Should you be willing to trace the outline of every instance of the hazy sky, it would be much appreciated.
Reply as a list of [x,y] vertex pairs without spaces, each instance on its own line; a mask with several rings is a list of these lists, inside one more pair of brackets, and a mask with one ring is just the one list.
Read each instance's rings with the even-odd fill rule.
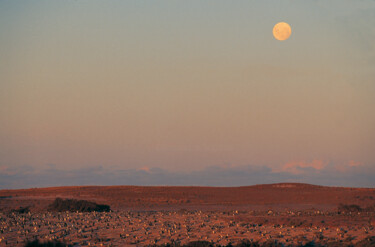
[[[93,174],[85,184],[111,184],[114,171],[130,171],[153,175],[157,181],[117,179],[118,184],[182,184],[176,177],[201,171],[208,176],[187,180],[184,184],[234,185],[206,177],[213,174],[210,169],[224,171],[228,181],[236,178],[237,171],[267,171],[255,180],[244,178],[240,184],[292,181],[351,186],[375,186],[375,181],[364,182],[362,174],[375,175],[375,0],[352,1],[347,0],[327,1],[201,1],[87,1],[11,1],[0,1],[0,181],[0,188],[53,185],[54,181],[44,184],[37,180],[21,186],[26,177],[46,175],[46,169],[75,174],[79,171],[104,170],[106,174],[100,182]],[[272,35],[272,26],[281,21],[289,23],[292,28],[292,36],[286,41],[276,41]],[[59,186],[72,182],[65,177],[60,177]],[[339,173],[346,179],[335,180]]]

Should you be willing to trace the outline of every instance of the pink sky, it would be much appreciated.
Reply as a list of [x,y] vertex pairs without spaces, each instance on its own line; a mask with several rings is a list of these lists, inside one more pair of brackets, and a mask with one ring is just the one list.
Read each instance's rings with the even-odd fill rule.
[[[372,169],[375,165],[375,73],[373,69],[375,65],[375,1],[342,1],[325,2],[321,1],[298,2],[292,5],[276,1],[271,6],[262,1],[231,4],[221,1],[213,3],[201,3],[193,1],[156,5],[143,2],[120,2],[109,4],[93,1],[89,3],[77,2],[0,3],[0,168],[0,176],[17,171],[24,166],[32,167],[37,171],[53,163],[58,169],[86,169],[99,166],[137,171],[158,168],[168,172],[187,173],[215,167],[235,170],[239,167],[266,168],[274,172],[298,175],[308,172],[339,171],[346,173],[355,169]],[[281,43],[272,37],[273,24],[284,20],[292,26],[291,38]],[[280,176],[279,180],[294,178]]]

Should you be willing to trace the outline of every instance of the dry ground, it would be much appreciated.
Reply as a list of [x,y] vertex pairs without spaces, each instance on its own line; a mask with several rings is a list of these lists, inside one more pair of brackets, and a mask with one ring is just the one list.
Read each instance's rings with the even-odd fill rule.
[[[231,188],[203,187],[151,187],[129,186],[88,186],[47,188],[20,190],[0,190],[0,246],[23,246],[25,241],[37,237],[44,240],[55,239],[84,246],[93,245],[98,246],[157,245],[173,242],[182,244],[198,240],[211,242],[220,245],[234,244],[244,239],[262,243],[271,239],[276,240],[287,246],[296,246],[306,244],[312,241],[324,245],[335,242],[340,246],[356,244],[368,237],[375,236],[375,212],[357,212],[337,213],[338,204],[355,204],[362,208],[370,207],[375,204],[375,189],[365,189],[315,186],[304,184],[273,184]],[[56,197],[82,199],[110,205],[113,211],[109,213],[68,213],[46,212],[47,207]],[[21,207],[29,207],[31,212],[22,214],[11,212]]]

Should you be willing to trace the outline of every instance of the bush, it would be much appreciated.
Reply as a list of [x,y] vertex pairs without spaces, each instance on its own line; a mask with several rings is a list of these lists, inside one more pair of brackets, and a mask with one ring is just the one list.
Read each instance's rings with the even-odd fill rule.
[[48,210],[53,211],[63,212],[67,211],[74,212],[78,211],[79,212],[91,212],[95,211],[100,212],[109,212],[110,210],[110,206],[102,204],[96,204],[96,203],[84,200],[68,199],[66,199],[56,198],[54,202],[53,203],[49,205]]
[[371,236],[373,237],[369,237],[362,240],[358,242],[357,242],[356,246],[359,247],[374,247],[375,245],[375,236]]
[[187,243],[189,244],[184,245],[184,247],[211,247],[215,246],[211,243],[207,241],[193,241],[191,242]]
[[260,247],[260,245],[256,242],[252,242],[247,239],[245,239],[243,240],[238,244],[234,246],[238,247]]
[[29,207],[19,207],[21,208],[12,210],[12,212],[21,214],[25,213],[29,213],[30,211]]
[[71,245],[65,245],[67,244],[60,242],[56,241],[40,242],[37,238],[36,240],[27,242],[25,246],[26,247],[67,247]]
[[339,213],[344,212],[344,213],[353,212],[359,212],[363,211],[361,207],[358,205],[354,204],[348,205],[344,204],[340,204],[338,207],[338,211]]

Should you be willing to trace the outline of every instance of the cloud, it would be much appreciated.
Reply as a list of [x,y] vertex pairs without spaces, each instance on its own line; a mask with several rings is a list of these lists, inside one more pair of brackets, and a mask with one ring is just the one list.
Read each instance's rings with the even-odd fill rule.
[[339,172],[345,173],[350,172],[356,171],[357,170],[361,168],[362,168],[363,164],[360,162],[351,160],[347,163],[342,164],[338,165],[335,165],[334,168]]
[[106,166],[100,166],[86,167],[68,170],[61,169],[56,166],[48,166],[43,169],[39,169],[29,166],[10,167],[0,166],[0,189],[10,189],[40,187],[59,186],[88,185],[166,185],[186,186],[188,185],[207,186],[245,186],[249,185],[262,184],[286,182],[298,182],[322,185],[357,187],[374,187],[375,168],[372,166],[367,166],[355,161],[350,161],[345,164],[346,170],[337,170],[337,167],[320,160],[314,160],[310,162],[297,161],[295,162],[288,162],[278,170],[265,166],[239,166],[231,165],[227,167],[223,166],[211,166],[200,169],[187,172],[183,171],[177,172],[154,167],[146,167],[139,169],[124,169]]
[[147,172],[150,172],[150,168],[148,167],[143,167],[139,169],[139,170]]
[[350,161],[348,165],[350,166],[348,167],[358,167],[362,165],[362,163],[355,161],[351,160],[353,161]]
[[283,165],[281,169],[278,168],[273,170],[275,172],[280,172],[280,171],[289,173],[297,175],[309,172],[322,170],[326,167],[328,163],[324,161],[320,160],[314,160],[310,162],[300,161],[295,161],[289,162]]

